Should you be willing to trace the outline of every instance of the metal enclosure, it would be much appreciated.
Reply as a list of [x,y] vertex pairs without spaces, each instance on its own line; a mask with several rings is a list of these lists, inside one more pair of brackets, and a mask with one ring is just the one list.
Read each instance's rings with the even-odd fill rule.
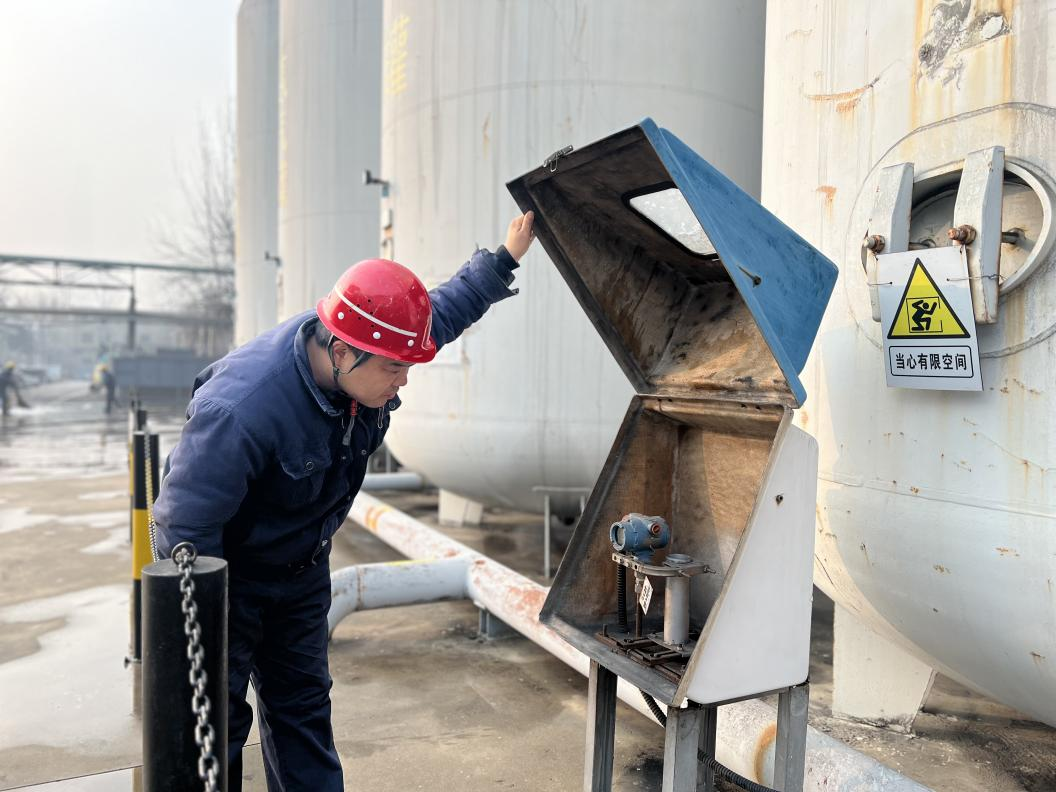
[[[790,0],[768,5],[763,202],[841,266],[841,279],[804,376],[813,400],[795,419],[817,437],[820,449],[815,582],[848,613],[937,670],[1003,703],[1056,726],[1056,575],[1056,273],[1052,256],[1056,121],[1055,12],[1034,0],[873,4]],[[983,392],[971,394],[893,390],[885,386],[881,347],[884,328],[873,320],[870,295],[875,278],[863,268],[862,238],[873,230],[882,191],[898,192],[908,167],[909,202],[893,195],[883,201],[889,219],[897,213],[907,244],[947,244],[946,230],[955,225],[986,223],[988,190],[979,178],[1000,155],[1004,160],[1000,231],[1023,230],[1000,244],[999,279],[972,280],[977,318],[983,310],[993,323],[978,326]],[[965,215],[964,199],[974,197],[975,211]],[[989,287],[999,284],[995,313]]]
[[274,325],[277,318],[277,267],[265,254],[278,254],[278,104],[279,36],[279,0],[242,0],[237,19],[237,141],[235,301],[235,344],[241,345]]
[[377,189],[363,184],[363,169],[377,169],[380,154],[381,0],[281,0],[280,7],[279,118],[279,249],[281,258],[280,319],[310,308],[331,289],[339,275],[356,261],[377,256],[379,207]]
[[[449,278],[477,245],[495,249],[517,208],[501,186],[565,145],[586,143],[652,115],[661,117],[750,195],[757,195],[761,141],[764,2],[585,0],[573,3],[543,3],[533,0],[483,3],[467,0],[386,0],[381,177],[392,182],[382,215],[392,255],[433,286]],[[558,274],[536,244],[517,270],[518,297],[500,303],[429,365],[413,369],[402,406],[386,440],[399,459],[441,487],[484,502],[538,512],[544,507],[539,487],[590,487],[601,468],[632,390]],[[563,516],[579,514],[579,494],[553,494],[553,510]]]
[[[539,617],[590,657],[666,703],[719,703],[795,685],[805,680],[808,665],[816,453],[813,438],[791,425],[792,410],[806,398],[798,379],[837,276],[831,263],[679,140],[648,119],[525,175],[508,186],[521,209],[536,211],[538,239],[637,391]],[[664,674],[613,652],[595,636],[605,623],[615,624],[616,585],[608,527],[628,511],[662,515],[671,523],[674,539],[666,552],[687,554],[714,570],[691,580],[690,625],[701,633],[683,674]]]

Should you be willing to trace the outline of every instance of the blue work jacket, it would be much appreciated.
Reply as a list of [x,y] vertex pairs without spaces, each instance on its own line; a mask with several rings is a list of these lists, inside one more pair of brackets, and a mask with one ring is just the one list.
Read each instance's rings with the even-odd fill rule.
[[[313,378],[307,352],[317,318],[313,310],[288,319],[206,368],[196,380],[181,438],[169,457],[167,473],[154,506],[159,552],[165,558],[179,541],[193,542],[199,554],[227,558],[234,569],[299,569],[326,558],[331,537],[342,524],[363,481],[369,456],[382,442],[400,398],[396,397],[380,408],[359,407],[357,415],[349,415],[348,400],[322,391]],[[510,286],[517,263],[502,246],[496,254],[480,249],[449,281],[430,291],[433,316],[432,336],[438,348],[450,342],[481,317],[492,304],[516,293]]]

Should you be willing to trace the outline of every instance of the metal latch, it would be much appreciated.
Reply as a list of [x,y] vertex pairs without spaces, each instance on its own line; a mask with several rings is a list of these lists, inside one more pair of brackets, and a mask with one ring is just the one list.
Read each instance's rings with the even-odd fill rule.
[[548,156],[543,163],[543,167],[548,169],[553,174],[557,168],[557,161],[562,158],[570,154],[573,150],[573,145],[568,145]]

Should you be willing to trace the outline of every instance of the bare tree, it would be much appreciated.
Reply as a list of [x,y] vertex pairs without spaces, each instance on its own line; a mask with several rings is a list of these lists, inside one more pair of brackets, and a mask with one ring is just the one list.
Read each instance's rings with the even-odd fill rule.
[[[232,267],[235,260],[235,128],[233,107],[229,104],[211,120],[201,119],[194,159],[188,168],[177,164],[186,217],[176,226],[169,222],[160,224],[155,234],[159,255],[165,260],[207,267]],[[233,318],[234,284],[232,277],[211,275],[193,276],[180,275],[168,278],[167,288],[171,294],[178,295],[177,302],[190,313]],[[191,331],[187,342],[210,355],[222,352],[230,344],[232,331],[217,334],[215,327],[201,327]]]

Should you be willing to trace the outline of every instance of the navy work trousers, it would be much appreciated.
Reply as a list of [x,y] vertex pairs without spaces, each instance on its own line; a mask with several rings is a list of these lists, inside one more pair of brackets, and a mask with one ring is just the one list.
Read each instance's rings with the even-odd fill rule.
[[242,750],[252,725],[252,710],[246,699],[250,678],[255,689],[268,792],[341,792],[344,778],[332,735],[330,691],[332,685],[327,658],[327,615],[331,600],[329,565],[325,561],[294,576],[267,580],[256,579],[252,569],[232,568],[229,589],[229,791],[240,792],[242,783]]

